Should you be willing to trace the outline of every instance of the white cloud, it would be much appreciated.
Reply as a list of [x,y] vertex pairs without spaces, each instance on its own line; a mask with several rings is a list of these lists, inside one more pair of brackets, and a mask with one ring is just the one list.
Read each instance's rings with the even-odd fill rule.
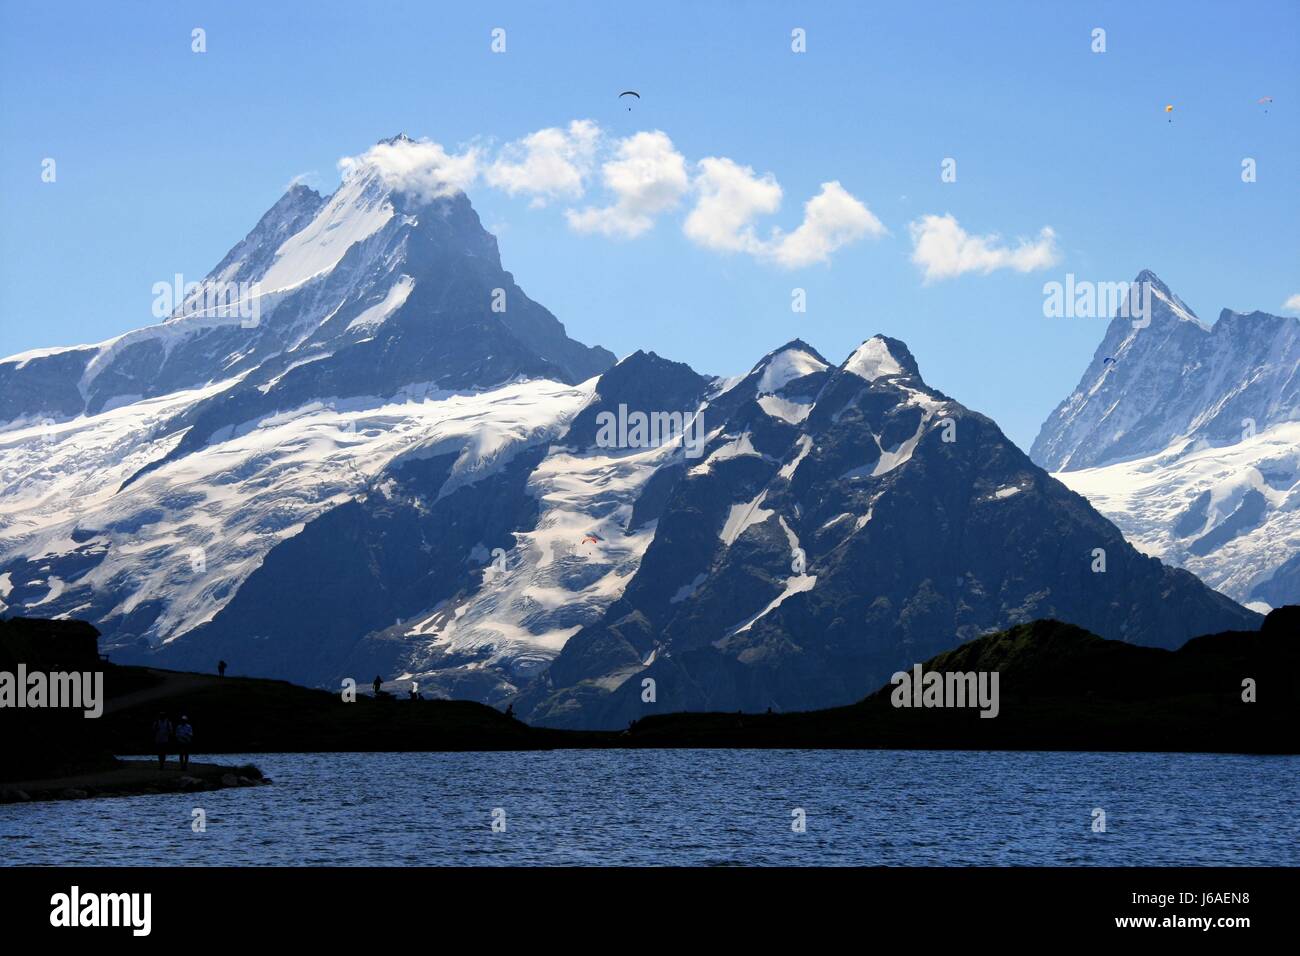
[[1295,294],[1288,298],[1283,305],[1283,309],[1288,311],[1300,313],[1300,294]]
[[590,120],[574,120],[565,129],[554,127],[539,130],[503,147],[496,160],[485,168],[484,173],[487,183],[513,196],[521,193],[534,195],[533,205],[541,206],[558,197],[578,198],[582,196],[602,134],[598,125]]
[[838,181],[823,183],[820,193],[804,204],[804,221],[792,232],[782,235],[775,232],[770,244],[770,255],[779,264],[788,268],[795,268],[826,260],[839,248],[864,237],[878,238],[888,233],[883,224],[865,205],[846,191]]
[[1049,227],[1044,227],[1035,241],[1021,239],[1014,248],[1003,244],[997,234],[973,235],[966,232],[951,214],[940,216],[928,214],[908,225],[913,244],[912,262],[922,268],[925,282],[954,278],[969,272],[989,273],[998,269],[1013,269],[1020,272],[1028,272],[1053,266],[1061,259],[1055,244],[1055,232]]
[[727,158],[709,157],[699,161],[699,172],[692,184],[698,196],[695,206],[685,220],[682,230],[690,239],[707,248],[726,251],[762,252],[763,243],[755,236],[752,221],[756,215],[774,213],[779,207],[783,192],[771,173],[758,177],[751,167],[742,166]]
[[827,260],[836,249],[866,236],[877,238],[888,232],[876,216],[837,181],[822,184],[821,192],[805,204],[803,222],[789,234],[775,228],[767,240],[756,236],[753,224],[755,216],[774,213],[780,206],[783,191],[773,175],[756,176],[753,170],[726,158],[712,157],[699,161],[700,171],[693,184],[698,198],[683,227],[683,232],[700,246],[730,252],[742,251],[791,269]]
[[439,144],[426,139],[418,141],[399,137],[375,145],[359,157],[345,157],[339,161],[339,169],[345,179],[367,168],[376,168],[386,184],[395,189],[413,194],[426,201],[462,192],[477,178],[481,151],[473,147],[460,154],[449,153]]
[[660,131],[638,133],[618,142],[615,159],[605,162],[602,167],[602,177],[605,187],[616,196],[614,203],[608,206],[566,210],[566,217],[571,227],[580,232],[596,232],[609,236],[635,238],[652,228],[656,216],[676,206],[689,187],[684,157],[676,150],[668,136]]
[[366,169],[377,170],[386,184],[427,201],[467,190],[481,175],[488,186],[512,196],[527,196],[534,208],[562,199],[576,200],[586,195],[592,176],[599,170],[602,187],[609,195],[605,203],[564,209],[566,220],[573,230],[630,240],[650,231],[659,217],[679,206],[689,195],[694,201],[681,229],[693,243],[712,250],[744,253],[789,269],[826,261],[838,248],[865,237],[877,238],[888,232],[877,217],[837,181],[823,183],[820,192],[804,204],[803,222],[790,233],[774,227],[763,237],[755,223],[779,211],[783,190],[772,173],[757,174],[754,169],[726,157],[712,156],[690,165],[664,131],[643,131],[621,139],[610,139],[593,120],[573,120],[565,126],[542,128],[511,142],[490,155],[485,147],[473,145],[456,154],[427,139],[416,141],[403,136],[377,144],[362,154],[338,161],[345,180]]

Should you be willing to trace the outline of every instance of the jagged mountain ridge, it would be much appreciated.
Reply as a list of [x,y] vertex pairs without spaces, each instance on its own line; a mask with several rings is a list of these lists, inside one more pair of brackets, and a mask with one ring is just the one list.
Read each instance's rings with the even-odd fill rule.
[[1208,327],[1152,273],[1146,270],[1135,281],[1150,281],[1155,292],[1151,325],[1142,329],[1126,318],[1114,318],[1079,384],[1043,424],[1030,455],[1112,518],[1140,549],[1193,572],[1240,602],[1257,602],[1260,610],[1300,600],[1300,581],[1293,570],[1300,551],[1300,318],[1223,310],[1214,327]]
[[1273,424],[1300,420],[1300,318],[1278,316],[1258,311],[1245,314],[1223,309],[1218,321],[1210,328],[1149,269],[1138,274],[1133,285],[1150,284],[1152,311],[1149,325],[1143,326],[1128,317],[1114,316],[1079,384],[1045,421],[1029,453],[1036,462],[1054,473],[1096,467],[1163,451],[1179,439],[1220,444],[1238,442],[1247,428],[1259,431]]
[[522,377],[548,377],[573,385],[611,366],[614,355],[570,340],[555,317],[527,297],[502,267],[495,238],[485,230],[463,191],[431,199],[393,187],[376,167],[354,171],[328,200],[302,185],[293,186],[205,278],[204,285],[257,284],[255,319],[212,314],[191,300],[167,320],[95,345],[31,352],[0,361],[0,423],[94,414],[117,405],[229,380],[232,387],[206,400],[198,430],[224,417],[213,406],[229,405],[229,415],[256,415],[292,406],[304,397],[391,396],[399,387],[480,388]]
[[[519,698],[515,709],[539,724],[570,727],[618,727],[647,714],[678,710],[806,709],[856,700],[895,670],[987,632],[1044,616],[1070,620],[1108,637],[1156,646],[1177,647],[1208,618],[1225,626],[1252,627],[1260,620],[1188,575],[1140,554],[1085,501],[1034,465],[992,422],[926,385],[906,345],[877,335],[835,368],[797,342],[769,357],[749,376],[714,398],[705,459],[678,472],[637,573],[599,621],[580,630]],[[807,361],[796,373],[769,377],[769,368],[793,350]],[[1105,571],[1096,571],[1097,548],[1105,552]]]

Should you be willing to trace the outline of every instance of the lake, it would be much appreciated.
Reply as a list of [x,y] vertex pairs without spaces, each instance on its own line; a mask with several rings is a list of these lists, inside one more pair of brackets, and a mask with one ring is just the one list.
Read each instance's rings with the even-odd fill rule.
[[[0,864],[92,865],[397,865],[676,864],[913,865],[1300,865],[1300,758],[1217,755],[887,751],[595,750],[509,753],[225,755],[194,760],[256,764],[276,782],[273,786],[208,792],[0,806]],[[191,831],[192,810],[206,811],[207,832]],[[1106,832],[1093,832],[1093,809],[1105,810]]]

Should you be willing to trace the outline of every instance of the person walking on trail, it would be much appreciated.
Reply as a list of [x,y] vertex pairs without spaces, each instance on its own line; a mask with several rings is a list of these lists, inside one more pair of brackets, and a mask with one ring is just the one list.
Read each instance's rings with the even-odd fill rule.
[[228,664],[223,660],[218,661],[218,671],[219,677],[224,678]]
[[193,729],[186,715],[182,715],[175,727],[174,733],[181,771],[188,769],[190,752],[192,747],[193,735]]
[[164,769],[166,757],[172,737],[173,731],[172,724],[164,712],[160,712],[153,725],[153,739],[155,746],[155,751],[158,755],[159,765],[160,770]]

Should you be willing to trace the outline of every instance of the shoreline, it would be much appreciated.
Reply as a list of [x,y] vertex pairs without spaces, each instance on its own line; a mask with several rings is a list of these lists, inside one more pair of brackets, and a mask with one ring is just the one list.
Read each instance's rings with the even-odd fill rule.
[[161,771],[153,760],[123,760],[111,769],[48,778],[0,782],[0,804],[92,799],[108,797],[177,794],[266,785],[273,783],[257,766],[249,764],[240,766],[193,762],[183,771],[174,759]]

